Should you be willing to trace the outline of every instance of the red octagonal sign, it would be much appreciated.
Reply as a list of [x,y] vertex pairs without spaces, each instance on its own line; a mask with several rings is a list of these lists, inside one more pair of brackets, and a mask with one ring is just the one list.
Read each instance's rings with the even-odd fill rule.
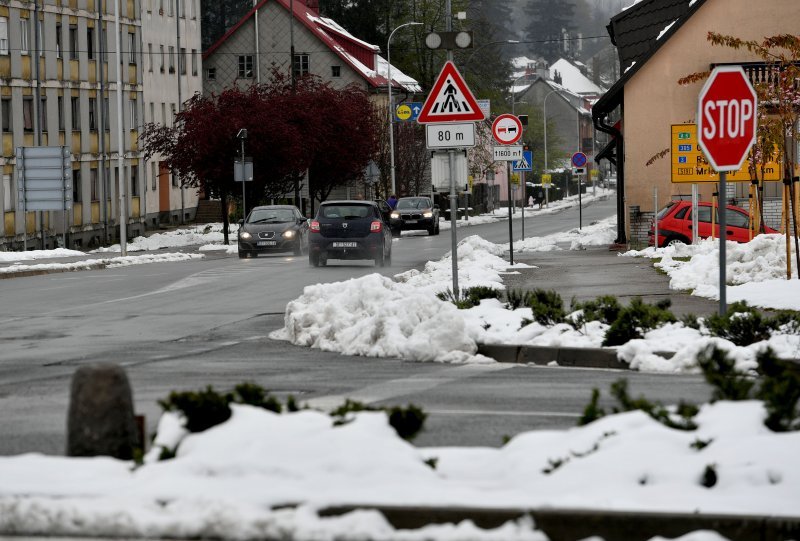
[[700,92],[698,105],[697,124],[698,142],[712,167],[718,171],[734,171],[740,168],[755,140],[757,121],[757,96],[747,76],[741,66],[722,66],[714,69],[710,77]]

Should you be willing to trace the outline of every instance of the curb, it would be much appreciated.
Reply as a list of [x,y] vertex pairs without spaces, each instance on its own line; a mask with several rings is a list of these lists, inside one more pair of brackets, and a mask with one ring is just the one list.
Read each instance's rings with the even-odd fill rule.
[[0,272],[0,280],[5,279],[10,279],[20,277],[24,277],[37,276],[56,273],[73,272],[88,270],[106,269],[107,264],[103,262],[98,262],[96,263],[87,263],[78,267],[68,268],[54,268],[40,269],[24,270],[4,272]]
[[554,362],[559,366],[563,366],[587,368],[605,368],[625,370],[629,370],[629,365],[617,359],[617,349],[537,346],[504,345],[494,344],[478,344],[478,353],[505,363],[533,364],[547,366]]
[[713,530],[730,539],[741,541],[777,541],[800,538],[800,517],[787,517],[685,513],[635,512],[574,509],[474,508],[457,507],[387,506],[338,506],[319,510],[319,516],[336,516],[358,509],[372,509],[381,513],[395,529],[418,529],[430,524],[455,523],[467,520],[482,528],[497,528],[510,520],[517,520],[527,516],[533,518],[535,528],[544,532],[551,541],[571,541],[598,536],[607,541],[645,541],[657,535],[672,539],[697,530]]

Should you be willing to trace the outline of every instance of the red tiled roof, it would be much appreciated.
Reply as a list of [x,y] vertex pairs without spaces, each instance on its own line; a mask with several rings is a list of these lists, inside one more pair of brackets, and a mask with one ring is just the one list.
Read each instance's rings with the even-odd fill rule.
[[[349,35],[326,23],[315,10],[310,10],[303,0],[293,0],[294,19],[300,22],[331,50],[363,77],[373,88],[387,85],[387,79],[377,73],[374,59],[370,60],[370,65],[358,60],[359,56],[366,60],[368,55],[376,55],[379,51],[379,47],[361,41]],[[270,1],[279,4],[289,12],[289,0],[260,0],[257,5],[232,27],[216,42],[203,53],[203,59],[207,58],[212,54],[249,19],[260,9]],[[400,86],[395,82],[394,86]]]

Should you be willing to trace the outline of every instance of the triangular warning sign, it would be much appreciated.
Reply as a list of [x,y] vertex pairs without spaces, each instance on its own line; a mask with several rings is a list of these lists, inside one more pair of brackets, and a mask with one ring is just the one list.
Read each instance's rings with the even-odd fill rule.
[[427,98],[417,119],[417,123],[463,122],[484,120],[484,115],[475,99],[455,65],[448,60],[444,65],[430,93]]

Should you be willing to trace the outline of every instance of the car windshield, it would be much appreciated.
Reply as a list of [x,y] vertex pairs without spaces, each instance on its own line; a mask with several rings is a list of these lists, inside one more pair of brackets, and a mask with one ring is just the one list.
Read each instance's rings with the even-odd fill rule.
[[250,214],[246,223],[281,223],[294,221],[295,217],[294,213],[288,209],[255,209]]
[[659,211],[658,216],[659,219],[663,219],[674,205],[676,203],[672,201],[671,201],[664,207]]
[[396,209],[419,209],[430,208],[430,204],[428,199],[420,198],[412,198],[408,199],[400,199],[397,204]]
[[351,219],[365,218],[372,215],[371,208],[367,205],[351,204],[343,205],[328,205],[324,206],[320,209],[321,217],[326,218]]

